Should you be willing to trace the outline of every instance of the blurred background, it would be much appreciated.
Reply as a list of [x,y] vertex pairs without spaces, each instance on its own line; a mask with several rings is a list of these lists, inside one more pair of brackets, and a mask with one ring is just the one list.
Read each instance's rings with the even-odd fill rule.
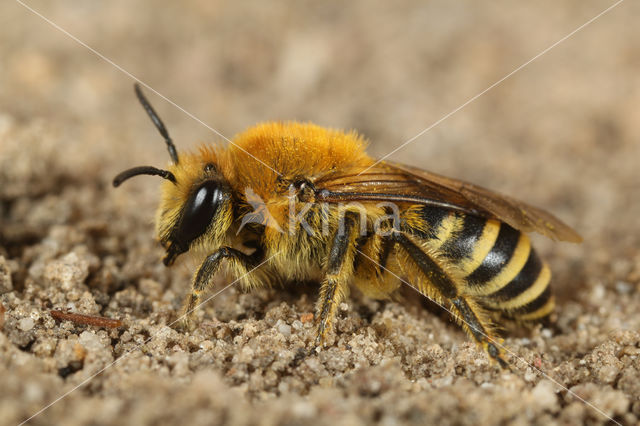
[[[638,176],[640,144],[640,2],[625,1],[444,120],[439,121],[615,3],[601,0],[517,2],[505,1],[298,1],[114,1],[105,2],[28,0],[26,6],[10,1],[0,3],[0,254],[6,258],[18,292],[5,294],[17,322],[21,314],[15,306],[37,306],[40,299],[22,288],[41,286],[44,265],[80,242],[89,246],[93,310],[110,306],[112,316],[125,311],[111,297],[118,292],[135,293],[142,276],[160,282],[157,300],[172,286],[170,313],[175,311],[195,265],[166,271],[159,261],[161,250],[152,239],[152,223],[158,195],[158,180],[139,178],[114,191],[109,182],[122,169],[144,164],[162,167],[169,159],[163,141],[136,100],[132,86],[136,78],[168,98],[180,109],[148,90],[147,95],[169,129],[179,149],[194,149],[199,143],[222,143],[252,124],[268,120],[308,120],[324,126],[358,130],[370,140],[369,153],[380,158],[435,124],[439,123],[388,158],[495,189],[551,211],[586,237],[583,245],[555,244],[540,237],[535,240],[554,271],[560,302],[562,331],[579,329],[581,310],[599,314],[592,321],[601,333],[575,334],[565,353],[590,351],[613,330],[639,327],[638,299],[628,295],[640,281],[640,180]],[[56,383],[16,420],[57,395]],[[151,308],[138,302],[133,317],[145,321]],[[50,24],[58,26],[105,57],[107,61]],[[19,330],[10,336],[15,347],[22,345]],[[466,338],[454,327],[448,327],[460,342]],[[607,301],[609,317],[601,310],[604,293]]]
[[[605,1],[536,2],[531,3],[458,1],[342,2],[236,2],[214,1],[166,2],[91,2],[67,1],[27,1],[29,6],[113,62],[108,63],[18,3],[2,3],[0,58],[0,111],[4,124],[38,122],[60,135],[60,163],[71,172],[98,173],[105,178],[123,168],[143,163],[161,165],[168,160],[163,144],[133,95],[131,74],[228,138],[257,122],[268,120],[304,120],[332,127],[356,129],[368,137],[373,156],[386,155],[614,3]],[[481,184],[522,198],[553,211],[589,237],[608,227],[620,237],[629,237],[628,230],[616,225],[639,200],[635,167],[640,155],[640,31],[636,25],[640,5],[629,0],[612,10],[395,153],[390,159]],[[202,142],[220,142],[220,136],[147,90],[149,96],[181,149],[190,149]],[[17,153],[4,151],[5,162]]]
[[[623,2],[457,111],[460,107],[615,3],[600,1],[515,3],[503,1],[481,4],[473,1],[327,2],[138,2],[28,1],[34,12],[17,2],[3,3],[0,54],[0,132],[13,132],[0,149],[0,166],[5,204],[28,193],[53,193],[61,181],[84,182],[125,211],[132,207],[149,233],[159,190],[155,182],[140,178],[116,192],[108,185],[113,174],[140,163],[162,166],[169,160],[163,143],[133,95],[134,76],[176,104],[179,108],[146,90],[180,149],[192,149],[202,142],[223,144],[246,127],[265,120],[302,120],[333,127],[358,130],[370,140],[370,154],[380,158],[433,125],[433,127],[388,158],[502,191],[553,212],[586,236],[585,245],[556,245],[538,238],[543,252],[563,254],[553,269],[572,278],[568,288],[581,285],[586,255],[594,256],[604,265],[635,250],[640,242],[640,188],[637,170],[640,153],[640,29],[635,24],[640,11],[638,2]],[[49,224],[68,222],[72,215],[36,219]],[[50,23],[60,27],[94,50],[84,47]],[[24,204],[25,215],[32,214],[30,205]],[[566,256],[581,265],[576,270]]]

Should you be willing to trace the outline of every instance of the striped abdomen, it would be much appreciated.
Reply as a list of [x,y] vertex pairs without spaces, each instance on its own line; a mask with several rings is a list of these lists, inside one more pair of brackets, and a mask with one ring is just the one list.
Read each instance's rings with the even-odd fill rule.
[[551,275],[549,268],[536,254],[527,235],[516,230],[507,224],[437,208],[421,207],[421,214],[430,229],[421,235],[426,246],[444,258],[461,271],[464,278],[464,292],[475,298],[489,310],[495,310],[515,319],[523,321],[540,319],[550,314],[555,306],[549,283]]

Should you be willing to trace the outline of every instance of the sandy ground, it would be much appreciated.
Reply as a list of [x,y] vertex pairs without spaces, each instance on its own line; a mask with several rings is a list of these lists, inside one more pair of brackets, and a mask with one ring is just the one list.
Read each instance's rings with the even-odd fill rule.
[[[152,224],[158,193],[158,180],[141,178],[114,191],[109,180],[122,169],[141,164],[163,165],[169,160],[161,140],[133,96],[132,79],[17,3],[4,1],[0,8],[0,395],[0,424],[17,424],[57,401],[29,422],[33,424],[428,424],[568,424],[637,423],[640,417],[640,189],[637,169],[640,158],[640,3],[626,1],[397,152],[392,159],[482,184],[548,209],[579,230],[586,239],[582,245],[556,244],[536,236],[535,243],[552,268],[559,307],[554,325],[527,330],[508,328],[505,337],[513,372],[491,365],[442,311],[408,292],[403,303],[370,301],[356,294],[340,307],[337,329],[327,349],[312,354],[314,284],[242,294],[232,287],[213,298],[198,314],[199,328],[185,335],[168,326],[176,317],[198,259],[187,259],[170,269],[163,267]],[[149,95],[182,150],[221,140],[208,126],[229,137],[255,122],[274,119],[310,120],[326,126],[358,129],[371,140],[370,152],[380,157],[422,131],[611,5],[603,1],[538,2],[534,3],[451,1],[422,2],[248,2],[116,2],[30,1],[29,5],[191,113],[194,118],[154,95]],[[53,308],[123,320],[123,327],[110,329],[57,321],[49,315]],[[230,281],[220,276],[217,290]]]

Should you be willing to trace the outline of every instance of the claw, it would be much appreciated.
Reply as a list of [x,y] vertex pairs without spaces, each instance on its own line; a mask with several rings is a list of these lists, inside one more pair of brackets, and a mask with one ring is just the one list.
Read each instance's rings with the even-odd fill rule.
[[183,314],[175,323],[175,329],[184,333],[192,331],[194,327],[193,321],[191,319],[191,315],[189,314]]
[[492,343],[487,343],[485,349],[490,358],[495,361],[499,364],[501,368],[505,369],[511,372],[510,365],[504,360],[502,351]]

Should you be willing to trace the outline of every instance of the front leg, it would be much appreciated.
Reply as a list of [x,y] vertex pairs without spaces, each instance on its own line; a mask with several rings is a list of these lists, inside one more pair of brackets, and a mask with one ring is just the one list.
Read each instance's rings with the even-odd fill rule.
[[356,243],[358,228],[358,215],[347,211],[344,217],[344,227],[339,227],[333,238],[327,261],[326,275],[321,285],[319,299],[316,306],[316,318],[318,322],[315,346],[321,346],[326,335],[332,328],[337,306],[345,297],[348,292],[349,281],[353,274],[354,268],[354,260],[356,249]]
[[229,247],[222,247],[205,259],[200,266],[194,276],[192,283],[190,295],[186,299],[181,320],[183,328],[189,330],[190,321],[194,314],[195,310],[199,305],[201,295],[211,284],[211,279],[219,269],[222,261],[226,259],[235,277],[240,277],[245,275],[258,265],[262,259],[263,255],[260,249],[256,250],[252,255],[248,255],[236,249]]

